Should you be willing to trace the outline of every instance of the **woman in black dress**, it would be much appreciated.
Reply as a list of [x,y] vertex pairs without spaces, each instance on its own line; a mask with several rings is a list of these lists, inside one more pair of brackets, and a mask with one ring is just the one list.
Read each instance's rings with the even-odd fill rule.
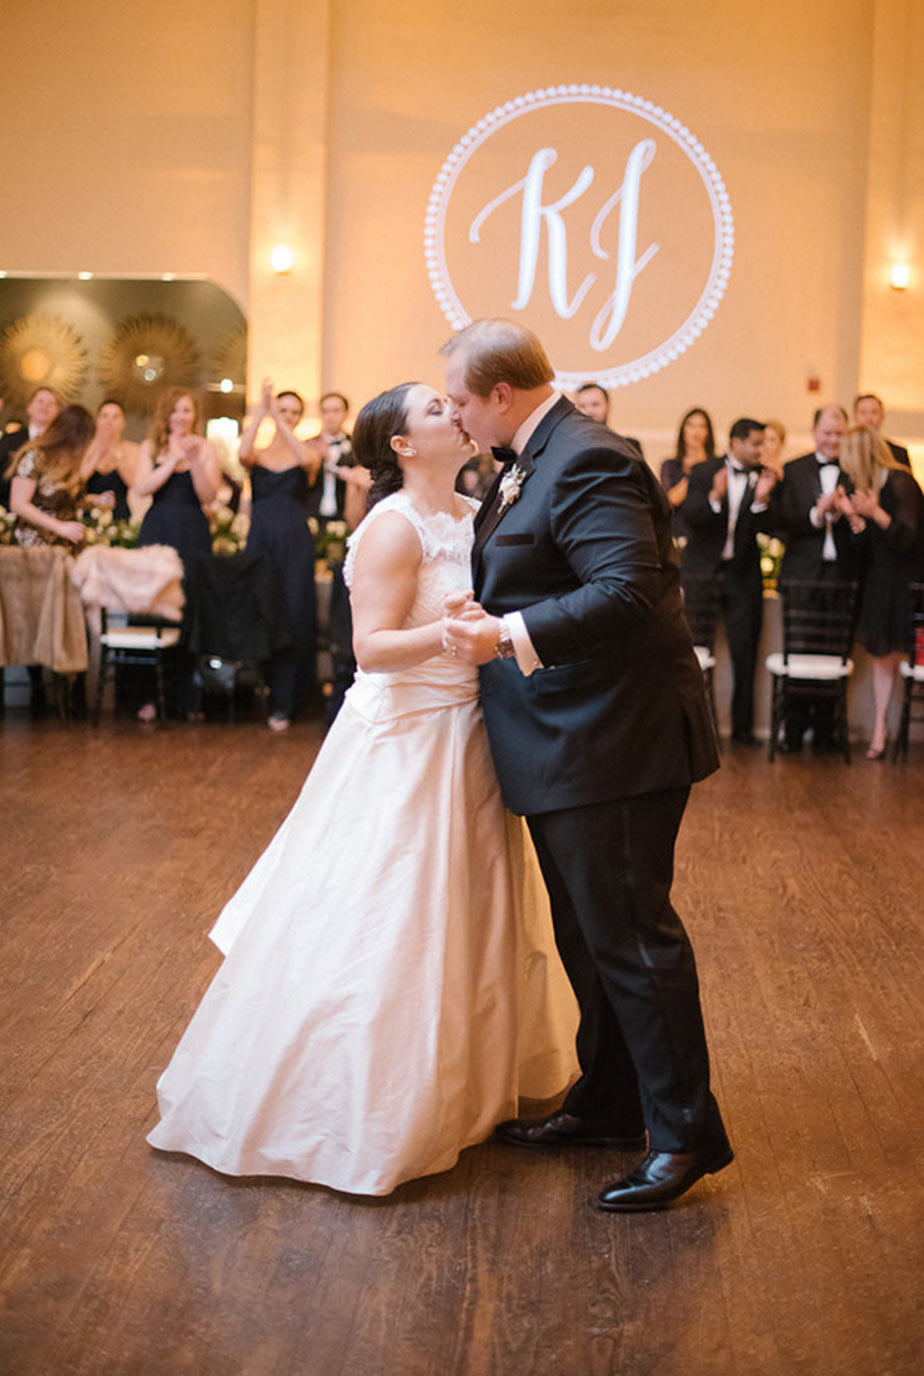
[[924,496],[910,470],[895,461],[885,443],[870,430],[860,426],[848,432],[841,444],[839,464],[855,485],[850,498],[839,488],[838,503],[854,531],[864,539],[866,557],[856,637],[866,648],[872,661],[875,717],[867,758],[875,761],[884,758],[887,738],[887,713],[899,664],[909,647],[911,607],[908,585],[924,577]]
[[[202,507],[213,500],[219,488],[221,475],[219,459],[213,446],[196,432],[200,419],[198,404],[193,394],[184,388],[175,387],[167,390],[158,401],[148,438],[140,446],[134,490],[140,495],[151,495],[152,503],[143,520],[139,537],[139,545],[165,544],[177,550],[184,567],[184,586],[188,609],[192,592],[196,555],[210,552],[211,540],[208,522]],[[154,703],[145,703],[138,714],[140,720],[153,720],[157,714]]]
[[[290,390],[274,395],[271,381],[264,380],[260,405],[242,435],[239,458],[251,473],[251,514],[247,550],[265,557],[276,575],[292,639],[289,647],[274,654],[269,671],[271,699],[270,730],[286,730],[295,712],[314,687],[316,675],[317,625],[314,540],[307,525],[310,488],[320,470],[322,455],[317,445],[299,440],[293,432],[303,416],[304,404],[298,393]],[[270,442],[261,449],[253,444],[262,421],[271,420],[276,430]]]
[[688,532],[683,516],[682,508],[687,496],[690,473],[695,464],[714,457],[715,451],[714,433],[710,416],[704,409],[697,407],[690,410],[683,416],[679,428],[675,455],[663,462],[660,472],[660,483],[667,495],[672,508],[672,532],[674,537],[686,539]]
[[93,504],[111,509],[115,520],[129,520],[131,515],[128,502],[128,491],[134,484],[139,445],[124,440],[125,414],[121,402],[111,398],[101,403],[96,415],[96,432],[87,451],[85,462],[86,492],[96,499]]

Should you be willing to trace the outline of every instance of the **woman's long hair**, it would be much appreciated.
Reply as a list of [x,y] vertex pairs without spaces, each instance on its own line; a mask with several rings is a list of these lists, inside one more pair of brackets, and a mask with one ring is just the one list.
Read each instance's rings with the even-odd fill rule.
[[193,433],[200,433],[201,409],[197,396],[190,389],[178,386],[174,386],[161,393],[157,401],[148,436],[153,446],[153,458],[155,459],[169,447],[169,421],[177,402],[184,397],[190,397],[194,406]]
[[391,439],[406,432],[408,421],[407,401],[409,390],[420,384],[407,381],[376,396],[362,407],[357,418],[352,437],[353,452],[358,462],[371,471],[372,483],[367,494],[367,511],[384,497],[401,489],[403,485],[403,475],[397,455],[391,446]]
[[707,460],[715,457],[715,442],[712,422],[708,412],[702,407],[693,407],[682,417],[679,428],[675,453],[675,457],[682,461],[686,456],[686,443],[684,437],[684,428],[688,420],[697,415],[702,416],[706,422],[707,433],[704,445]]
[[862,491],[878,488],[885,475],[882,470],[894,470],[904,466],[898,464],[885,442],[868,427],[856,427],[849,430],[841,441],[839,463],[841,468],[853,482],[854,487]]
[[[28,446],[37,453],[42,476],[75,495],[82,485],[80,473],[81,462],[87,448],[95,433],[95,420],[83,406],[74,404],[64,407],[43,433]],[[9,466],[8,475],[14,476],[21,448]]]

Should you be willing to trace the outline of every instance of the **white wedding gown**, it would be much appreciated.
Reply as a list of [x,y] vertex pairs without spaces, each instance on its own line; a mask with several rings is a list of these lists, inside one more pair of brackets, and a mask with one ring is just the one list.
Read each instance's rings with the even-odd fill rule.
[[[575,1078],[576,1005],[554,947],[546,895],[525,826],[502,808],[477,699],[477,672],[444,654],[406,671],[358,674],[293,809],[210,933],[225,957],[157,1087],[161,1119],[147,1139],[157,1148],[187,1153],[227,1175],[281,1175],[359,1194],[384,1195],[406,1180],[449,1169],[462,1149],[487,1138],[497,1122],[516,1113],[518,1097],[550,1098]],[[470,586],[471,517],[420,517],[402,492],[380,502],[352,538],[346,576],[365,529],[385,511],[401,512],[422,541],[423,561],[409,627],[440,617],[445,592]]]

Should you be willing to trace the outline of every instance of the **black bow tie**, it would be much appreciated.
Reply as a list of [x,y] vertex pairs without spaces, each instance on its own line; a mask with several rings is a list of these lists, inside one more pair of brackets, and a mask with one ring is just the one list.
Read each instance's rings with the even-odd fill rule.
[[519,455],[510,447],[492,447],[492,453],[495,459],[507,468],[511,467],[518,461]]
[[817,460],[819,467],[834,466],[839,468],[839,459],[830,459],[818,458]]

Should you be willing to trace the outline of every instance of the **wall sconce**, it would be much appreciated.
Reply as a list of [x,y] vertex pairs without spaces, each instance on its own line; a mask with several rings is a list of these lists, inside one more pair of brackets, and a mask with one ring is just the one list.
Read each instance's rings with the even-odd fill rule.
[[893,290],[904,290],[908,288],[910,283],[910,266],[906,263],[894,263],[890,270],[890,285]]
[[270,257],[271,265],[274,272],[281,275],[290,272],[294,266],[295,256],[293,249],[288,244],[280,243],[273,247]]

